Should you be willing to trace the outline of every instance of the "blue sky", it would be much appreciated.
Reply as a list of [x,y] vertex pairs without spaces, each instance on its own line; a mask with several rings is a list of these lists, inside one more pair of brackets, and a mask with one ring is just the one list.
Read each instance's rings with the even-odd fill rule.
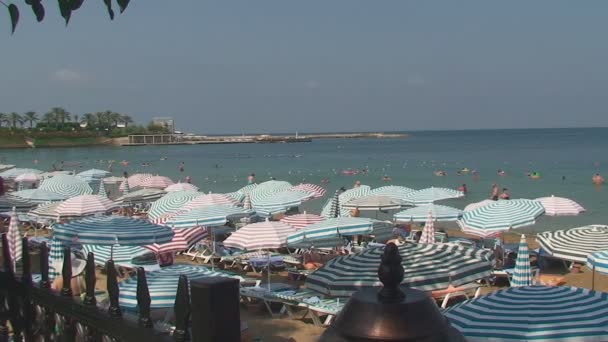
[[6,13],[0,12],[2,54],[0,58],[0,111],[43,111],[54,106],[63,106],[75,114],[108,109],[132,115],[138,122],[146,122],[153,116],[174,116],[179,129],[198,133],[387,130],[608,126],[607,104],[608,78],[608,19],[608,1],[502,1],[311,0],[301,1],[271,0],[182,0],[176,1],[132,0],[129,9],[110,23],[101,1],[86,1],[65,29],[54,2],[47,2],[47,19],[38,25],[26,7],[22,5],[22,20],[14,36],[10,36]]

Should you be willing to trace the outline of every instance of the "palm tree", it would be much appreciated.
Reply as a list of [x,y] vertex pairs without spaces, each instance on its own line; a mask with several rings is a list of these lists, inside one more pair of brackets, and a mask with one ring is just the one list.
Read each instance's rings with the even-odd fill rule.
[[31,111],[27,111],[29,112],[24,113],[23,117],[24,121],[25,121],[29,122],[30,128],[30,129],[33,128],[33,123],[38,121],[39,119],[37,116],[36,112]]
[[54,117],[55,117],[57,122],[61,122],[62,127],[65,122],[70,120],[71,116],[71,114],[63,108],[59,107],[55,107],[51,108],[50,113],[53,113]]
[[49,126],[57,121],[57,119],[54,113],[52,112],[48,112],[43,115],[43,122],[44,120],[47,124],[47,126]]
[[131,116],[127,115],[123,115],[121,116],[121,120],[125,125],[125,127],[128,127],[128,123],[129,124],[134,122]]
[[97,126],[101,128],[104,126],[106,120],[105,119],[105,113],[103,112],[97,112],[95,113],[97,124]]
[[16,128],[17,124],[17,123],[21,121],[21,117],[18,113],[14,112],[11,112],[8,117],[9,122],[10,121],[12,128]]
[[74,114],[73,117],[73,121],[77,123],[79,123],[79,116],[78,114]]
[[83,116],[83,121],[86,121],[89,126],[92,126],[96,124],[97,120],[96,116],[94,114],[90,113],[85,113]]
[[7,115],[5,113],[1,113],[0,111],[0,127],[2,127],[2,125],[7,119]]
[[114,112],[111,112],[109,115],[110,126],[112,127],[116,127],[121,120],[122,119],[122,115],[118,113]]

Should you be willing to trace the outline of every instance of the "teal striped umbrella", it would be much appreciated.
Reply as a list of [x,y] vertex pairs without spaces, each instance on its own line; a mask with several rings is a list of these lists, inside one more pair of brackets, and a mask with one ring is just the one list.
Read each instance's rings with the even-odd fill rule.
[[[135,267],[154,266],[158,266],[153,252],[143,247],[137,246],[125,246],[97,245],[85,244],[81,246],[86,256],[89,252],[94,253],[95,259],[95,264],[103,266],[107,260],[112,259],[116,265],[133,268]],[[147,260],[149,262],[143,263],[135,262],[135,260],[139,258]],[[144,256],[148,256],[148,258],[143,258]]]
[[14,208],[19,212],[26,211],[31,209],[36,206],[36,204],[28,200],[13,196],[9,195],[0,196],[0,212],[3,212],[11,210]]
[[69,222],[64,224],[57,224],[53,226],[54,234],[54,238],[66,243],[73,243],[103,245],[111,245],[118,244],[128,246],[139,246],[148,245],[156,243],[160,244],[169,242],[173,239],[174,233],[170,228],[154,224],[142,219],[122,216],[100,216],[98,217],[91,217]]
[[532,274],[530,264],[528,247],[525,235],[522,234],[521,237],[518,250],[516,262],[512,279],[510,282],[510,285],[515,287],[522,286],[529,286],[533,284],[532,278]]
[[390,198],[390,197],[374,195],[368,195],[363,197],[354,199],[342,204],[342,209],[352,210],[369,211],[378,211],[400,209],[408,204],[401,200]]
[[[451,285],[455,287],[491,276],[492,265],[489,260],[493,255],[491,251],[477,249],[445,244],[408,244],[397,246],[402,259],[402,266],[405,272],[402,284],[423,291],[431,291],[445,289]],[[322,267],[307,277],[306,287],[328,295],[337,296],[349,296],[360,289],[369,288],[379,288],[383,286],[378,277],[378,268],[381,262],[381,257],[384,251],[384,247],[366,249],[359,253],[338,257],[330,260]]]
[[538,234],[536,239],[539,243],[542,249],[549,255],[556,258],[582,263],[586,262],[589,255],[595,252],[608,251],[608,226],[602,225],[590,225],[581,227],[559,230],[543,232]]
[[123,190],[122,191],[123,196],[124,196],[130,193],[130,187],[129,182],[127,178],[125,178],[125,179],[121,184],[119,187],[119,190]]
[[255,189],[258,185],[259,184],[254,183],[253,184],[249,184],[243,187],[236,191],[238,193],[243,196],[247,194],[251,193],[251,191]]
[[[346,190],[339,195],[340,216],[345,217],[351,216],[350,210],[342,208],[342,204],[354,199],[363,197],[369,195],[371,191],[370,187],[366,185],[361,185],[358,187]],[[322,209],[321,216],[327,217],[331,217],[333,215],[332,206],[332,202],[333,201],[329,200]]]
[[311,225],[292,234],[287,238],[287,242],[289,245],[296,244],[301,244],[306,242],[313,243],[318,240],[323,240],[343,236],[372,234],[374,221],[368,218],[346,217],[340,217],[338,218],[328,218],[327,220]]
[[110,176],[111,172],[105,170],[95,169],[93,168],[76,174],[76,176],[81,178],[88,182],[95,181],[99,181],[105,177]]
[[191,191],[178,191],[167,193],[166,195],[152,203],[149,211],[148,212],[148,218],[153,221],[157,221],[161,219],[168,214],[178,213],[183,207],[186,204],[195,198],[199,196],[203,195],[203,193]]
[[129,192],[120,197],[115,200],[118,202],[132,203],[136,203],[151,202],[157,200],[165,195],[167,192],[163,190],[151,188],[143,189],[132,191],[134,192]]
[[432,187],[424,189],[419,190],[409,193],[404,199],[404,200],[415,205],[429,204],[440,200],[457,198],[464,197],[464,193],[463,192],[451,189],[438,187]]
[[407,209],[399,212],[394,215],[394,219],[397,221],[406,222],[426,222],[426,221],[430,212],[432,214],[434,221],[440,221],[444,222],[449,221],[457,221],[462,214],[462,211],[456,208],[441,205],[431,204],[423,205]]
[[452,325],[464,335],[467,341],[474,342],[482,341],[503,342],[523,341],[556,342],[608,341],[608,294],[575,287],[523,286],[525,287],[512,287],[460,303],[447,309],[444,313]]
[[175,229],[188,228],[199,226],[222,226],[230,219],[249,216],[252,212],[244,208],[224,205],[212,205],[194,209],[181,213],[179,213],[167,220],[164,224]]
[[48,256],[49,260],[49,280],[52,281],[59,275],[61,270],[55,270],[54,265],[56,265],[59,260],[63,260],[63,248],[66,246],[62,242],[57,239],[52,238],[50,244],[49,248],[50,248]]
[[608,251],[602,251],[598,252],[592,253],[587,257],[587,264],[586,262],[587,267],[593,270],[604,274],[608,274]]
[[390,185],[392,186],[385,186],[374,189],[370,191],[370,195],[384,196],[392,198],[398,200],[405,200],[407,196],[416,190],[407,187],[401,186],[396,186]]
[[544,208],[540,202],[532,200],[521,199],[511,200],[497,201],[496,203],[487,205],[464,213],[458,223],[463,231],[470,234],[482,237],[488,237],[506,230],[532,225],[536,223],[536,218],[544,213]]
[[14,192],[10,195],[33,203],[42,203],[62,201],[66,199],[67,197],[61,194],[46,190],[42,189],[29,189],[25,190]]
[[40,174],[44,173],[43,171],[35,169],[29,168],[14,168],[7,170],[0,173],[0,177],[4,178],[5,179],[13,179],[20,175],[25,174],[31,173],[36,174]]
[[300,206],[302,202],[312,198],[314,194],[307,192],[284,190],[285,191],[262,193],[255,191],[251,193],[251,200],[253,208],[257,211],[271,211],[282,212],[286,211],[290,208]]
[[108,195],[106,191],[105,186],[103,181],[101,181],[100,183],[99,181],[98,194],[98,195],[103,197],[108,198]]
[[39,187],[40,189],[49,191],[61,194],[69,198],[74,197],[80,195],[89,195],[93,193],[92,189],[86,181],[76,176],[66,175],[61,174],[54,177],[50,178],[44,180]]
[[54,202],[50,203],[42,204],[35,208],[29,211],[27,215],[35,221],[37,222],[44,223],[50,221],[54,221],[58,220],[57,208],[62,202]]

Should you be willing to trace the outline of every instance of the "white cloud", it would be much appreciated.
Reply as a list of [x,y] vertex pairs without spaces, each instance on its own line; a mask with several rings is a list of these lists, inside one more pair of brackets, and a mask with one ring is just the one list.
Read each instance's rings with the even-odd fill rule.
[[84,75],[77,71],[69,69],[58,69],[52,73],[52,79],[56,81],[63,82],[77,82],[81,81],[85,79]]

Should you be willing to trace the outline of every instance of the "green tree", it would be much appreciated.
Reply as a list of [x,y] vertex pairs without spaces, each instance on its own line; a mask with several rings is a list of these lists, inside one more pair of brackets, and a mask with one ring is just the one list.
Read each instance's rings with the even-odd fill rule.
[[97,126],[101,128],[105,127],[106,123],[106,117],[104,112],[96,112],[95,114]]
[[64,125],[66,121],[70,121],[71,117],[71,114],[63,108],[61,107],[55,107],[51,108],[50,113],[53,113],[54,119],[55,117],[56,122],[61,123],[61,127],[62,126]]
[[33,123],[38,121],[39,119],[36,113],[37,112],[29,111],[25,113],[24,112],[23,119],[27,122],[29,122],[30,128],[30,129],[33,128]]
[[128,127],[128,125],[134,122],[131,116],[127,115],[123,115],[121,116],[121,120],[125,125],[125,127]]
[[11,112],[8,117],[9,122],[10,121],[12,129],[16,128],[17,124],[21,122],[21,117],[18,113],[14,112]]
[[79,116],[78,114],[74,114],[73,117],[73,121],[77,123],[79,123]]
[[1,113],[0,111],[0,127],[2,127],[2,126],[6,121],[7,123],[7,115],[5,113]]
[[57,122],[57,119],[54,113],[52,112],[48,112],[43,115],[43,119],[42,120],[47,123],[48,126]]
[[92,126],[96,125],[97,121],[97,119],[95,115],[91,113],[85,113],[83,116],[83,120],[87,122],[88,126]]

